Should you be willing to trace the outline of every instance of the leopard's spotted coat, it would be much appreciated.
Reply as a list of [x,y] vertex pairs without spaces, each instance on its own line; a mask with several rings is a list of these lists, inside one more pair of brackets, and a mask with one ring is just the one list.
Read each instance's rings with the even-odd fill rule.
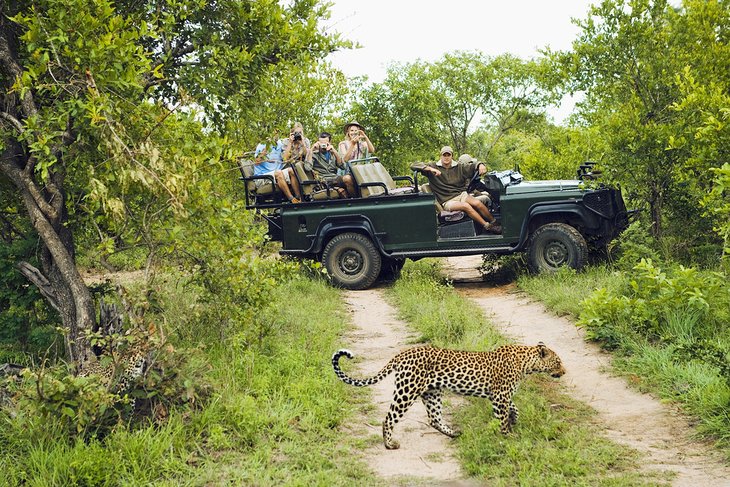
[[399,449],[399,443],[393,439],[393,428],[419,396],[425,404],[431,426],[449,437],[456,437],[459,433],[445,424],[442,417],[442,390],[448,390],[458,394],[488,398],[492,401],[494,415],[500,422],[500,431],[506,435],[517,421],[518,411],[512,399],[520,381],[526,374],[541,372],[557,377],[563,376],[565,370],[558,355],[540,342],[537,346],[507,345],[488,352],[474,352],[425,347],[418,347],[405,350],[393,357],[378,374],[370,378],[360,380],[349,377],[340,369],[339,360],[343,355],[350,359],[354,356],[347,350],[339,350],[332,356],[332,364],[337,375],[343,382],[355,386],[369,386],[380,381],[392,372],[396,373],[394,397],[383,424],[383,436],[385,447],[389,449]]

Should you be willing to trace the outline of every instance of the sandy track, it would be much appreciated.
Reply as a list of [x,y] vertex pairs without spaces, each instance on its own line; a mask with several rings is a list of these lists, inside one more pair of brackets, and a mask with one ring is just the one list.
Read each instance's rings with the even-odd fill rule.
[[[366,430],[380,437],[377,444],[365,451],[366,460],[378,476],[394,483],[410,485],[409,478],[421,485],[457,486],[476,485],[464,479],[459,464],[454,457],[450,439],[429,426],[425,409],[421,401],[417,401],[407,412],[402,420],[395,426],[395,437],[401,444],[400,450],[386,450],[383,445],[381,425],[393,396],[394,378],[393,373],[383,381],[370,387],[376,409],[377,425],[366,424]],[[360,360],[354,368],[344,357],[340,363],[354,377],[368,377],[374,375],[399,351],[410,346],[408,341],[414,338],[403,322],[397,320],[395,310],[384,301],[381,290],[372,289],[364,291],[349,291],[345,295],[355,329],[343,338],[343,348],[349,348]],[[446,400],[454,401],[453,395]]]
[[[584,334],[567,319],[554,316],[539,303],[532,301],[513,286],[493,288],[483,284],[477,270],[481,260],[478,256],[445,259],[445,270],[461,294],[474,301],[503,333],[521,343],[532,344],[542,340],[562,357],[568,372],[560,381],[565,392],[594,408],[608,438],[636,449],[643,455],[641,465],[647,471],[667,471],[676,474],[672,485],[678,487],[730,487],[730,469],[717,454],[705,445],[691,439],[692,431],[684,418],[673,409],[650,396],[630,389],[622,379],[610,376],[604,369],[610,364],[610,356],[584,340]],[[408,485],[471,486],[479,483],[465,478],[455,457],[451,440],[428,426],[426,412],[419,400],[395,428],[395,438],[401,442],[400,450],[390,451],[385,449],[381,439],[363,454],[375,473],[390,485]],[[342,359],[343,368],[355,377],[369,377],[378,372],[395,353],[409,346],[413,336],[405,324],[396,318],[395,310],[385,302],[380,289],[344,293],[355,329],[343,338],[342,347],[350,349],[359,360],[353,365]],[[381,424],[392,398],[393,374],[370,388],[376,409],[374,425],[363,415],[362,430],[381,438]],[[446,400],[453,402],[460,398],[446,394]]]
[[605,435],[618,443],[632,447],[644,454],[643,469],[669,471],[676,473],[672,486],[691,487],[730,486],[730,468],[722,462],[719,456],[704,444],[691,440],[692,432],[685,419],[673,409],[650,396],[630,389],[622,378],[611,377],[604,369],[610,364],[610,356],[594,345],[585,341],[584,333],[567,319],[555,316],[512,286],[491,288],[481,283],[476,269],[480,263],[479,256],[446,259],[446,271],[462,294],[475,301],[501,332],[521,343],[532,344],[542,341],[560,355],[568,372],[560,381],[567,393],[595,409],[605,427]]

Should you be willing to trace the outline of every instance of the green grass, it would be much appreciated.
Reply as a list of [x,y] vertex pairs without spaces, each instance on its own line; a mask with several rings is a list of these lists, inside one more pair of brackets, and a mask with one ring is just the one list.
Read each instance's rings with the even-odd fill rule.
[[[613,369],[629,379],[628,383],[644,391],[649,391],[681,406],[684,412],[694,417],[698,434],[715,444],[730,462],[730,378],[724,376],[730,368],[722,351],[730,349],[730,335],[727,328],[721,325],[727,315],[727,292],[723,293],[707,294],[709,312],[703,313],[689,307],[680,299],[664,303],[660,309],[649,308],[653,315],[661,317],[653,328],[646,328],[627,319],[638,316],[637,308],[623,309],[623,300],[614,300],[616,315],[608,314],[598,333],[593,329],[602,344],[614,350]],[[595,289],[604,287],[607,298],[621,298],[629,287],[630,274],[615,272],[605,266],[587,267],[583,272],[565,271],[549,275],[523,276],[519,281],[520,288],[546,304],[555,314],[567,314],[578,320],[587,305],[583,301]],[[650,307],[649,301],[645,299],[642,304]],[[592,309],[593,315],[602,310]],[[712,350],[720,351],[710,357]]]
[[[502,436],[488,400],[471,399],[457,411],[455,421],[464,434],[454,442],[466,472],[489,485],[536,485],[544,486],[583,485],[587,486],[606,485],[616,486],[665,485],[668,479],[663,474],[640,472],[637,453],[604,438],[595,423],[594,411],[559,392],[559,382],[540,376],[528,376],[514,398],[520,410],[520,419],[512,435]],[[475,350],[487,350],[505,342],[477,306],[444,283],[436,264],[429,260],[407,264],[400,279],[387,292],[388,299],[396,305],[404,319],[428,341],[434,345]]]
[[561,316],[565,315],[576,318],[580,315],[582,301],[593,291],[600,288],[605,288],[611,292],[617,292],[624,284],[625,275],[620,272],[611,270],[603,266],[598,267],[590,267],[582,272],[577,272],[569,268],[564,268],[555,273],[546,273],[538,275],[523,274],[518,280],[518,286],[532,296],[537,298],[556,314]]
[[[194,323],[198,314],[177,312],[185,327],[210,328],[209,333],[177,333],[187,340],[202,336],[209,342],[205,350],[210,367],[208,375],[213,392],[210,402],[195,412],[172,412],[166,421],[155,427],[131,428],[121,425],[102,440],[70,442],[55,432],[52,424],[44,424],[31,418],[11,418],[0,411],[0,467],[0,485],[60,486],[73,485],[259,485],[373,485],[377,483],[359,454],[363,441],[343,433],[356,409],[364,406],[339,382],[331,371],[329,360],[337,339],[347,325],[338,291],[321,281],[298,278],[282,285],[271,298],[278,314],[271,328],[255,347],[248,343],[250,323]],[[190,288],[174,286],[160,295],[162,300],[187,309],[213,305],[195,303],[196,295]],[[216,343],[207,339],[212,336],[225,337]],[[226,326],[225,333],[213,329]]]

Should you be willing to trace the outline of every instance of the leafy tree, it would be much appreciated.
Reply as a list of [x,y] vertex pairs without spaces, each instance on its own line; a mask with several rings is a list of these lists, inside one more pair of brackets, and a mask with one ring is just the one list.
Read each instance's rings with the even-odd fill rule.
[[210,122],[212,129],[225,130],[229,120],[246,120],[247,114],[261,115],[262,97],[274,91],[280,78],[293,71],[309,71],[308,65],[343,45],[336,36],[320,32],[317,21],[327,10],[318,0],[295,0],[284,5],[274,0],[215,2],[192,0],[119,1],[113,4],[108,0],[13,0],[0,4],[0,81],[4,103],[0,115],[0,184],[13,184],[18,208],[22,208],[40,239],[40,269],[26,262],[21,268],[58,312],[67,332],[67,357],[78,365],[93,358],[84,333],[95,326],[94,302],[75,265],[75,234],[88,234],[94,225],[102,238],[126,231],[149,243],[167,237],[158,223],[189,214],[192,190],[210,168],[231,156],[228,143],[200,122]]
[[[379,155],[395,160],[432,159],[441,145],[449,144],[458,152],[476,153],[486,158],[493,147],[505,134],[529,120],[536,113],[541,113],[554,96],[542,61],[523,61],[511,55],[504,55],[492,58],[477,52],[450,52],[434,63],[419,61],[409,64],[391,66],[384,82],[365,88],[353,110],[355,116],[365,121],[378,144],[376,148]],[[489,129],[492,137],[484,146],[476,147],[470,137],[479,124]]]
[[577,22],[583,31],[573,45],[573,52],[563,53],[562,60],[572,80],[571,89],[586,91],[586,99],[581,105],[581,121],[595,129],[604,140],[607,149],[602,160],[610,177],[621,182],[640,201],[647,202],[654,236],[664,237],[667,219],[675,223],[671,231],[688,239],[708,235],[707,219],[697,218],[697,209],[711,179],[699,175],[720,164],[713,156],[698,159],[693,154],[690,132],[699,128],[692,110],[677,110],[678,104],[684,99],[682,84],[687,72],[727,92],[730,61],[727,45],[729,5],[726,1],[685,1],[678,9],[665,0],[605,0],[592,8],[587,19]]

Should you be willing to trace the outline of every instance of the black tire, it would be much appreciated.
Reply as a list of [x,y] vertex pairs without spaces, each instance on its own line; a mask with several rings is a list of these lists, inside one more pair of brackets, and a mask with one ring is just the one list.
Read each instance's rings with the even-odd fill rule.
[[528,266],[532,272],[553,272],[563,266],[568,266],[577,270],[583,267],[588,251],[586,242],[582,235],[572,226],[561,223],[549,223],[540,227],[532,234],[527,252],[528,256]]
[[381,270],[379,276],[380,280],[388,281],[392,281],[397,280],[403,267],[405,263],[405,259],[398,259],[386,257],[382,258]]
[[322,263],[326,268],[333,283],[347,289],[357,290],[367,288],[375,282],[379,275],[381,268],[381,256],[374,244],[368,237],[358,233],[348,232],[336,236],[328,242],[322,255]]

